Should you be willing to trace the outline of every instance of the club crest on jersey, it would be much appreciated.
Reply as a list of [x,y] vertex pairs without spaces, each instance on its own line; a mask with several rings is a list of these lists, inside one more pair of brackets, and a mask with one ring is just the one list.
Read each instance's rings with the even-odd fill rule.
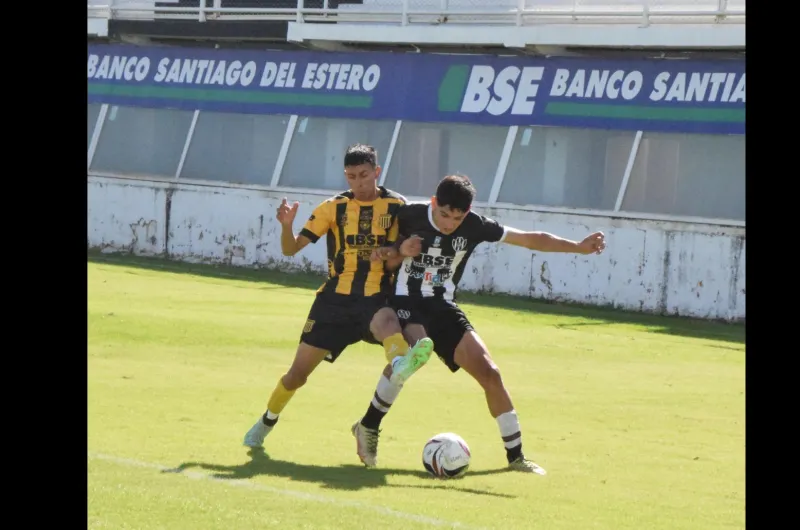
[[457,252],[462,251],[466,248],[467,244],[467,239],[463,237],[457,237],[452,240],[452,246],[453,250]]
[[372,208],[362,208],[359,213],[359,230],[368,234],[371,230],[373,218],[373,212]]
[[431,246],[435,248],[440,246],[441,241],[441,237],[440,236],[436,236]]
[[337,219],[337,225],[343,227],[347,225],[348,219],[346,212]]
[[385,230],[389,229],[392,223],[392,216],[389,214],[383,214],[378,217],[378,223],[379,227]]

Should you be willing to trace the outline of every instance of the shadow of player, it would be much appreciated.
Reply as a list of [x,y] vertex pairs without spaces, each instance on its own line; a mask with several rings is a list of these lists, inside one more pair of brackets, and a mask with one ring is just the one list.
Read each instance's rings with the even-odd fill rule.
[[[198,468],[213,472],[212,478],[222,480],[246,480],[261,475],[286,478],[295,481],[321,484],[323,488],[351,491],[380,487],[391,487],[451,490],[466,493],[506,498],[517,498],[512,495],[456,486],[460,479],[448,480],[446,484],[407,485],[391,484],[387,483],[387,477],[392,475],[409,476],[434,482],[441,482],[421,470],[373,468],[367,470],[364,466],[347,464],[338,466],[309,465],[270,458],[263,449],[248,449],[249,461],[236,465],[224,465],[200,462],[185,462],[175,468],[161,471],[165,473],[179,473],[191,468]],[[469,472],[468,475],[477,476],[504,473],[506,468],[499,469]]]

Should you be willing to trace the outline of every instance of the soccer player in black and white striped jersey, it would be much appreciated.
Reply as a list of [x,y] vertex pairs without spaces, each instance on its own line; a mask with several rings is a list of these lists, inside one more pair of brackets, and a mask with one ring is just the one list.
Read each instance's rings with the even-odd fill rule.
[[[433,340],[435,352],[453,373],[462,368],[480,384],[485,393],[490,413],[497,421],[510,469],[519,471],[545,474],[544,469],[523,456],[520,425],[517,414],[499,371],[486,346],[456,302],[457,285],[476,246],[483,242],[501,242],[541,252],[557,252],[583,254],[601,254],[606,246],[603,232],[592,233],[580,241],[573,241],[540,231],[525,232],[500,224],[494,220],[476,213],[471,209],[476,190],[467,177],[452,174],[441,181],[429,203],[406,204],[398,211],[399,239],[394,246],[377,249],[372,258],[386,260],[389,267],[398,268],[391,305],[396,311],[407,340],[411,342],[426,336]],[[357,439],[359,456],[366,465],[376,465],[379,425],[403,386],[390,380],[391,366],[387,366],[379,381],[376,391],[365,415],[351,430]]]

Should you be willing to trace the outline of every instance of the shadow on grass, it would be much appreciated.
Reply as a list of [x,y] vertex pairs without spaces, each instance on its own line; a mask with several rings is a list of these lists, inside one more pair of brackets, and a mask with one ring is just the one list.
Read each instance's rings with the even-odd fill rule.
[[[562,329],[580,329],[590,326],[602,326],[608,324],[630,324],[647,327],[650,332],[735,343],[745,347],[745,326],[738,323],[734,324],[682,317],[653,315],[573,303],[558,303],[523,297],[498,294],[459,293],[459,302],[488,307],[519,311],[527,311],[548,315],[586,319],[591,321],[557,325]],[[323,274],[299,273],[289,273],[271,270],[206,264],[191,264],[159,258],[133,256],[129,254],[105,254],[89,250],[87,257],[89,262],[133,267],[214,278],[274,284],[282,287],[316,289],[322,284],[325,278]],[[734,347],[729,349],[742,350]]]
[[[381,487],[391,487],[450,490],[466,493],[506,498],[517,498],[512,495],[456,486],[454,483],[462,483],[460,479],[448,481],[449,485],[433,484],[442,480],[432,477],[423,471],[400,469],[388,469],[376,468],[368,469],[361,465],[351,465],[329,466],[309,465],[270,458],[264,450],[252,448],[248,450],[249,461],[239,465],[223,465],[199,462],[185,462],[175,468],[162,471],[166,473],[181,473],[186,470],[196,468],[213,472],[211,477],[218,480],[248,480],[260,475],[287,478],[295,481],[321,484],[323,488],[351,491]],[[408,485],[388,484],[387,476],[409,476],[429,480],[432,484]],[[469,472],[466,476],[479,476],[509,472],[504,467],[503,469]]]

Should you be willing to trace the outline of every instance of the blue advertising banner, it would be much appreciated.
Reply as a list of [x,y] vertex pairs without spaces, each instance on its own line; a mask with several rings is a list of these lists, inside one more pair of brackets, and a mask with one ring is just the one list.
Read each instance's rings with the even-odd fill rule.
[[454,122],[490,125],[533,125],[716,134],[745,134],[745,61],[641,60],[611,60],[561,57],[552,58],[357,52],[353,53],[230,50],[122,45],[89,45],[88,50],[88,103],[259,114],[297,114],[303,116],[425,122]]

